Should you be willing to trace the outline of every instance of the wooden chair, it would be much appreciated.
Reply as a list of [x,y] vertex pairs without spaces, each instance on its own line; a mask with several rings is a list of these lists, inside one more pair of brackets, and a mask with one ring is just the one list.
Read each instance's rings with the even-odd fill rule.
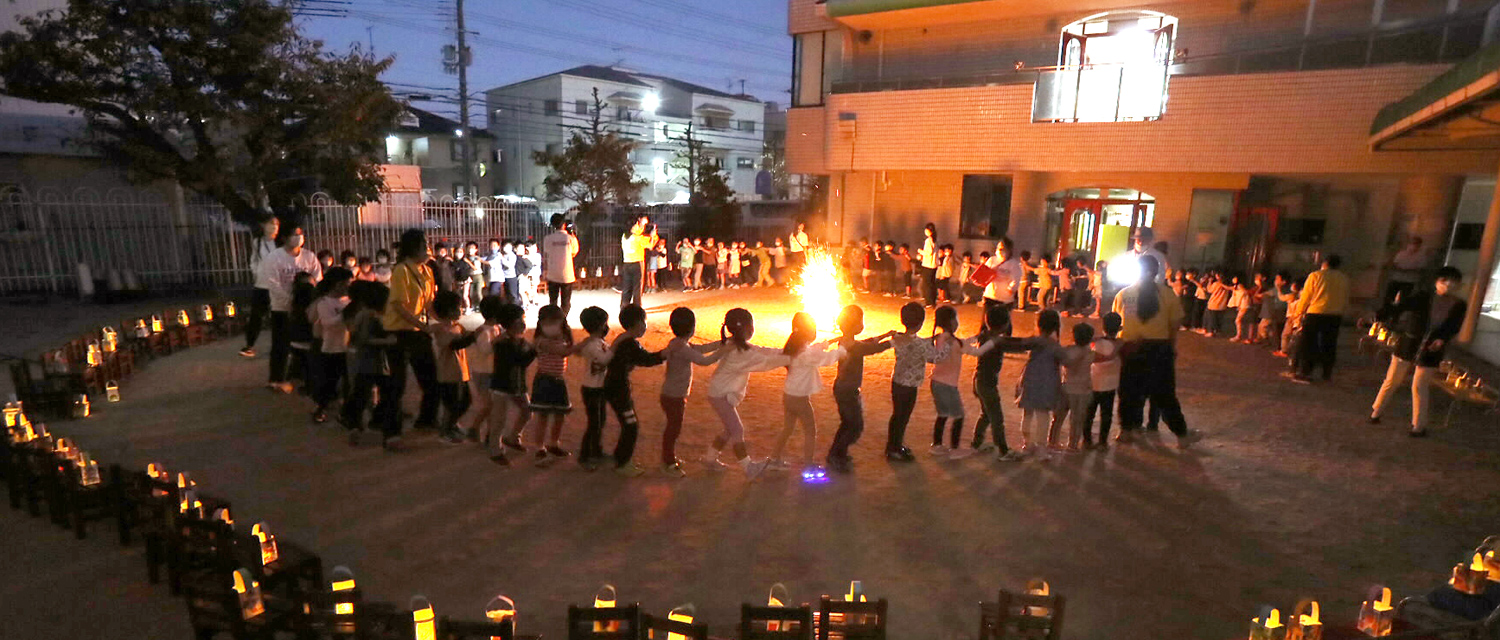
[[887,616],[888,602],[884,599],[867,602],[853,602],[833,599],[825,595],[820,601],[816,640],[828,640],[836,635],[846,640],[885,640],[887,636]]
[[100,483],[85,486],[82,481],[82,467],[70,463],[62,479],[62,504],[77,539],[86,539],[89,522],[96,520],[114,520],[118,522],[121,507],[118,496],[123,472],[117,464],[100,471]]
[[[740,627],[740,640],[812,640],[814,631],[813,616],[810,606],[804,604],[799,607],[776,607],[742,604]],[[775,626],[777,630],[770,630],[771,626]]]
[[499,623],[488,621],[471,621],[453,620],[446,616],[439,618],[437,629],[438,640],[539,640],[540,636],[527,636],[515,634],[514,625],[510,622]]
[[1016,594],[1001,589],[996,602],[980,602],[981,616],[978,640],[1005,640],[1009,639],[1056,640],[1061,637],[1065,607],[1065,597],[1058,595],[1042,595]]
[[686,640],[709,640],[708,629],[706,623],[677,621],[665,616],[660,617],[649,614],[642,614],[642,640],[665,640],[670,637],[669,634],[678,634]]
[[240,567],[250,567],[254,576],[261,584],[263,592],[276,594],[290,600],[305,601],[325,587],[322,562],[319,556],[288,540],[277,539],[278,557],[274,562],[262,565],[259,540],[247,534],[235,536],[235,555]]
[[[241,564],[235,551],[236,535],[232,526],[206,517],[201,518],[192,512],[185,514],[178,514],[165,538],[165,554],[169,588],[174,595],[180,595],[187,585],[205,580],[212,580],[216,576],[229,573]],[[204,499],[205,507],[204,514],[212,513],[213,509],[207,508],[208,501]]]
[[[360,590],[356,588],[347,591],[335,592],[326,590],[313,593],[304,601],[305,607],[300,633],[303,637],[328,638],[332,640],[380,640],[400,638],[410,633],[411,617],[409,612],[401,611],[394,603],[365,601]],[[340,604],[347,606],[341,609]]]
[[44,483],[41,477],[50,457],[46,450],[50,445],[50,438],[48,443],[30,443],[19,445],[7,445],[9,460],[7,467],[9,496],[12,508],[18,510],[24,507],[28,514],[34,517],[40,517],[44,496]]
[[[641,636],[642,620],[638,603],[626,606],[605,608],[570,605],[568,611],[567,625],[568,640],[639,640]],[[594,623],[617,623],[617,631],[596,631]]]
[[271,640],[280,635],[293,635],[303,626],[300,620],[300,611],[291,603],[271,597],[263,597],[264,611],[248,619],[244,616],[239,603],[239,595],[233,588],[233,570],[217,572],[200,581],[184,584],[182,594],[186,603],[190,622],[197,640],[206,640],[225,633],[235,640]]

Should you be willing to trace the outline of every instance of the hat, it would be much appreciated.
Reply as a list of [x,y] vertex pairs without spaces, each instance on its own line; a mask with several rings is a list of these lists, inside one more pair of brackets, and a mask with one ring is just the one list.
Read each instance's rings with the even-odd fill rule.
[[1148,227],[1140,227],[1135,230],[1132,237],[1143,240],[1151,240],[1154,236],[1152,229]]

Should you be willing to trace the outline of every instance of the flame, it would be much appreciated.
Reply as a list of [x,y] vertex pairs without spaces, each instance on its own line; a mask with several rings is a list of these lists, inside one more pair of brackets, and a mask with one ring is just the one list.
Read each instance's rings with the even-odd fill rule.
[[847,302],[848,293],[838,267],[838,261],[834,255],[819,247],[809,247],[805,253],[806,263],[801,274],[800,282],[792,286],[792,291],[801,298],[803,310],[814,318],[820,331],[826,332],[836,329],[838,315]]

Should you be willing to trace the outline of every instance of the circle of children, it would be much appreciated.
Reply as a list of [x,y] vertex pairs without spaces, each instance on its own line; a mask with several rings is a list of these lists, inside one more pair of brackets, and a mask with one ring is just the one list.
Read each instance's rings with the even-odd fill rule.
[[[736,308],[725,313],[717,342],[693,344],[697,320],[691,308],[675,307],[668,321],[674,337],[662,351],[649,352],[638,342],[646,331],[646,312],[638,305],[625,305],[615,318],[622,331],[610,340],[609,312],[594,306],[580,311],[581,339],[568,327],[566,308],[551,304],[538,308],[535,330],[528,332],[525,296],[516,294],[509,284],[478,297],[475,304],[484,321],[471,332],[459,323],[475,296],[436,275],[446,267],[431,256],[424,231],[409,228],[396,245],[396,263],[379,269],[327,265],[305,249],[300,228],[283,235],[283,244],[260,255],[259,277],[269,290],[272,337],[270,387],[289,394],[288,358],[300,351],[309,394],[315,403],[313,421],[326,422],[335,399],[344,397],[337,419],[348,431],[350,446],[358,445],[366,428],[379,429],[386,450],[403,449],[401,403],[409,367],[422,390],[414,429],[435,430],[444,443],[478,442],[499,466],[527,457],[544,467],[571,457],[560,441],[566,417],[573,407],[565,375],[570,358],[584,366],[581,394],[586,424],[576,458],[586,471],[608,465],[625,477],[646,473],[634,460],[639,423],[631,388],[633,369],[666,365],[659,403],[667,421],[660,445],[660,471],[671,477],[687,475],[676,449],[696,366],[713,366],[706,395],[723,428],[705,452],[692,458],[711,471],[725,470],[725,448],[748,477],[791,468],[785,448],[800,425],[803,477],[823,477],[825,467],[848,473],[854,464],[848,452],[865,428],[861,395],[865,358],[893,349],[892,400],[885,455],[892,463],[915,460],[903,437],[931,364],[930,391],[937,411],[929,453],[954,460],[985,452],[1002,462],[1107,448],[1116,391],[1123,377],[1146,380],[1121,393],[1122,430],[1114,440],[1128,443],[1148,398],[1184,447],[1201,435],[1188,432],[1174,394],[1175,355],[1166,339],[1155,340],[1163,349],[1140,349],[1135,367],[1119,339],[1121,314],[1104,312],[1101,336],[1087,322],[1073,325],[1070,346],[1060,343],[1061,317],[1049,292],[1046,260],[1028,270],[1039,277],[1019,299],[1039,305],[1036,337],[1011,338],[1010,305],[986,305],[980,333],[960,338],[957,309],[933,303],[955,299],[935,288],[952,247],[937,249],[932,229],[920,253],[922,303],[910,302],[899,310],[903,329],[863,339],[863,309],[851,304],[838,315],[839,338],[817,342],[818,328],[810,314],[796,313],[786,342],[780,349],[752,344],[756,322],[748,309]],[[739,411],[751,374],[785,367],[784,421],[769,458],[750,458]],[[1141,322],[1182,322],[1182,310],[1171,290],[1156,284],[1160,264],[1144,259],[1138,303],[1113,306]],[[1006,444],[999,388],[1000,369],[1007,351],[1031,354],[1016,391],[1024,446],[1014,451]],[[837,366],[833,389],[840,424],[822,461],[815,454],[816,420],[810,398],[822,389],[820,368]],[[959,377],[964,355],[977,358],[972,390],[982,408],[968,447],[962,442],[965,417]],[[620,428],[614,451],[607,457],[601,441],[608,414],[612,412]],[[1202,287],[1212,293],[1230,286],[1212,278]],[[920,334],[934,305],[932,334]],[[1095,412],[1101,416],[1097,440],[1091,426]],[[1086,315],[1077,304],[1065,313]],[[1174,282],[1197,282],[1183,273]],[[806,247],[801,228],[793,237]],[[1094,312],[1108,307],[1095,299]]]

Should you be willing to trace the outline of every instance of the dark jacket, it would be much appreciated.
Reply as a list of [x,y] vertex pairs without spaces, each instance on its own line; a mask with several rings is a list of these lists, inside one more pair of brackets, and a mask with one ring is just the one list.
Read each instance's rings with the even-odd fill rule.
[[[1416,363],[1419,367],[1436,367],[1442,362],[1447,345],[1461,328],[1466,311],[1466,302],[1455,296],[1440,297],[1431,291],[1421,290],[1408,295],[1404,295],[1399,303],[1387,305],[1377,314],[1377,318],[1392,328],[1399,337],[1393,353],[1396,357]],[[1434,349],[1428,348],[1435,340],[1441,340],[1444,346]]]

